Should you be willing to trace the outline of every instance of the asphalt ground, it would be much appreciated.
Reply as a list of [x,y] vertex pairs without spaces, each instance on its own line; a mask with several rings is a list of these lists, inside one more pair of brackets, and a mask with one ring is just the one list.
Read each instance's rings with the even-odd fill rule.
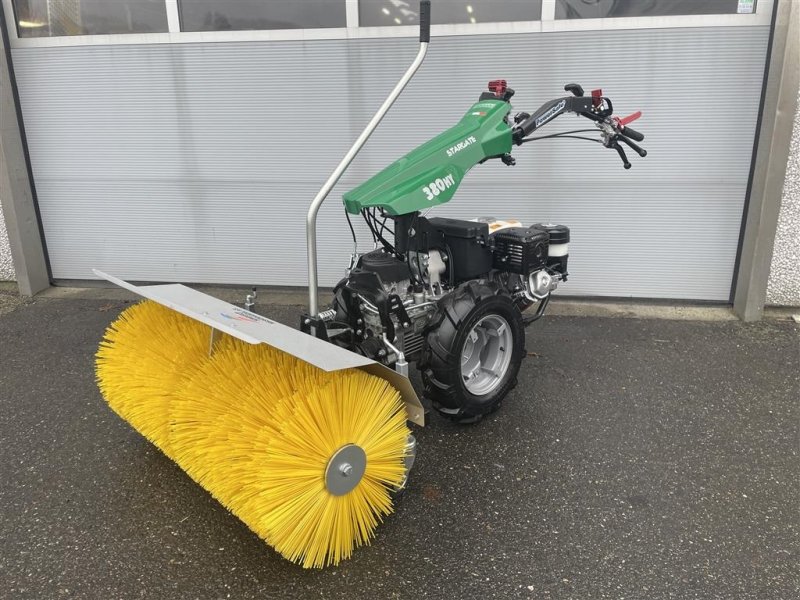
[[[118,301],[66,298],[10,303],[0,318],[0,598],[180,598],[381,599],[385,598],[786,599],[800,598],[800,411],[800,333],[794,322],[765,321],[757,324],[553,316],[531,325],[519,384],[499,412],[474,427],[455,426],[432,414],[425,429],[416,429],[420,452],[408,488],[373,543],[336,568],[305,570],[284,560],[105,406],[93,382],[93,354],[104,329],[126,304]],[[294,323],[299,308],[267,307],[269,316]]]

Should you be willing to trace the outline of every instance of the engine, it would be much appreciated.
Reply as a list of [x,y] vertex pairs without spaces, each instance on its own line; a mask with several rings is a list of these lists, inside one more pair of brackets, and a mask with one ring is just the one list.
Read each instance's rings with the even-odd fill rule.
[[501,221],[491,218],[468,220],[441,218],[428,219],[417,214],[395,218],[394,245],[357,256],[346,277],[337,284],[331,309],[320,315],[326,339],[350,349],[354,349],[375,360],[400,367],[418,359],[425,343],[426,328],[441,299],[466,282],[476,280],[492,282],[511,295],[521,312],[537,303],[542,310],[557,284],[567,276],[569,229],[563,225],[539,224],[526,227],[517,221]]
[[567,270],[569,230],[566,226],[550,224],[538,224],[526,228],[521,226],[505,227],[494,235],[493,266],[501,272],[518,275],[522,281],[521,289],[513,290],[531,302],[543,300],[557,287],[558,282],[567,278]]

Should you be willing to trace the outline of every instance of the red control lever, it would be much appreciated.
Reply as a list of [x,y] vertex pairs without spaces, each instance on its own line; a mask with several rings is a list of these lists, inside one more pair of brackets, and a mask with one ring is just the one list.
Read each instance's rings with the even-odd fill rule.
[[602,89],[596,89],[591,91],[592,101],[592,105],[596,108],[600,106],[602,102]]
[[630,123],[638,119],[642,116],[642,111],[637,111],[628,116],[623,118],[615,117],[616,122],[621,126],[625,126]]

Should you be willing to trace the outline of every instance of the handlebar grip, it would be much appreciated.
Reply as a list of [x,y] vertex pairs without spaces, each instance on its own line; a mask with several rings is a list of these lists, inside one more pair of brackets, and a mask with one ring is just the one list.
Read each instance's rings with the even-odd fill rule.
[[633,129],[629,127],[624,126],[621,131],[622,135],[624,135],[634,140],[635,141],[640,142],[644,140],[644,135]]
[[420,43],[430,43],[430,27],[431,5],[430,0],[421,0],[419,10],[420,32]]
[[647,151],[645,150],[629,139],[621,135],[617,139],[625,144],[635,151],[639,156],[643,158],[647,156]]

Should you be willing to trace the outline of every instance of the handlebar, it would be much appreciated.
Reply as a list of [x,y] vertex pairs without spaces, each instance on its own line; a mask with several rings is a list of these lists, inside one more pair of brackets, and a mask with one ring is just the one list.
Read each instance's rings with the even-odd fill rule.
[[431,5],[431,0],[421,0],[419,9],[420,33],[420,43],[430,43],[430,27]]
[[644,135],[633,129],[624,125],[621,130],[621,134],[630,138],[638,142],[644,141]]
[[[612,117],[613,107],[611,100],[602,95],[602,90],[594,90],[589,98],[583,95],[583,88],[577,84],[568,84],[564,89],[574,95],[555,99],[545,103],[531,115],[524,113],[517,116],[513,132],[513,141],[517,145],[540,138],[528,138],[529,135],[561,114],[571,112],[593,121],[601,133],[601,140],[589,140],[601,142],[605,147],[615,149],[622,161],[625,169],[632,168],[620,143],[626,145],[641,157],[646,157],[648,153],[634,142],[644,141],[644,135],[627,125],[641,116],[641,111],[623,118]],[[551,138],[561,136],[572,137],[568,134],[557,134],[545,137]]]

